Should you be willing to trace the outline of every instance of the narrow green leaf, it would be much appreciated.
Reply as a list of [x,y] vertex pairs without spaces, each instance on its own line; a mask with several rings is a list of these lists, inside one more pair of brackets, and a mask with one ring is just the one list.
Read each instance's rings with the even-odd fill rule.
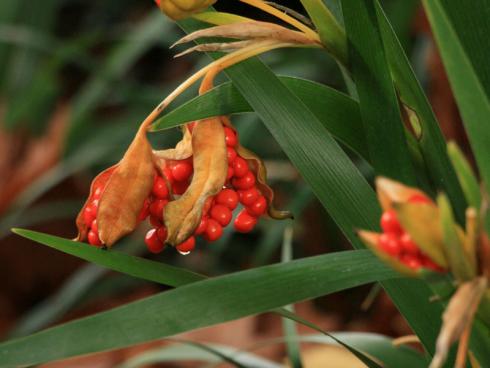
[[204,12],[193,15],[194,19],[207,23],[215,25],[223,25],[235,23],[240,22],[252,21],[253,19],[248,18],[234,14],[230,13],[220,12]]
[[176,287],[192,282],[201,280],[205,278],[204,276],[159,262],[151,261],[121,253],[115,250],[108,251],[77,242],[51,235],[23,229],[13,229],[14,233],[47,246],[78,257],[96,264],[133,276],[162,284]]
[[361,0],[357,1],[343,0],[342,6],[347,34],[349,42],[349,60],[353,77],[359,97],[360,109],[372,164],[377,174],[389,177],[410,185],[416,184],[416,177],[410,157],[404,131],[404,125],[401,118],[398,101],[392,81],[376,17],[376,12],[373,0]]
[[[333,136],[369,162],[369,157],[362,129],[362,123],[358,103],[354,100],[330,87],[308,80],[292,77],[278,77],[307,107]],[[248,112],[253,112],[251,106],[231,83],[227,82],[216,87],[204,94],[190,100],[171,111],[156,121],[152,126],[153,131],[168,129],[190,121],[214,116]]]
[[466,206],[463,193],[454,169],[452,166],[446,150],[446,143],[431,106],[420,84],[417,79],[403,48],[378,1],[376,1],[376,12],[387,60],[398,92],[401,100],[416,116],[421,128],[420,138],[418,140],[419,146],[428,170],[428,175],[438,190],[444,191],[449,197],[456,211],[457,219],[462,223]]
[[[469,4],[461,2],[434,0],[423,0],[424,7],[428,16],[454,94],[463,119],[464,124],[486,189],[490,193],[490,130],[487,119],[490,115],[489,85],[488,68],[488,47],[482,46],[488,44],[488,34],[489,26],[488,17],[490,12],[487,0],[476,0]],[[475,15],[475,22],[468,16]],[[481,54],[487,52],[487,56],[483,56],[483,64]],[[478,28],[479,24],[483,28]]]
[[326,6],[322,0],[301,0],[301,2],[308,13],[316,28],[323,44],[332,54],[337,59],[344,65],[347,65],[348,57],[347,42],[345,33],[330,10]]
[[347,251],[292,261],[285,264],[272,265],[196,282],[140,300],[112,310],[57,326],[26,337],[0,344],[0,366],[13,366],[32,365],[78,355],[118,348],[173,335],[178,333],[216,324],[267,311],[282,306],[371,282],[398,276],[394,272],[383,265],[367,251]]
[[459,148],[455,142],[449,142],[447,146],[449,155],[456,172],[465,196],[469,206],[479,210],[481,203],[481,196],[480,187],[471,166],[465,157],[464,153]]

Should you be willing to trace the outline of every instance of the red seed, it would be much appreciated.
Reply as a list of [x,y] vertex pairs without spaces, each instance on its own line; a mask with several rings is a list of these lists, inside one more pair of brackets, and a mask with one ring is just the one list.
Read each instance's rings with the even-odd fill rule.
[[239,232],[246,233],[251,231],[255,226],[257,222],[257,218],[253,216],[252,216],[244,209],[243,209],[234,220],[234,228]]
[[97,234],[98,234],[98,226],[97,221],[98,220],[94,219],[91,224],[90,227],[91,230]]
[[215,220],[211,218],[209,218],[207,222],[207,226],[204,235],[204,237],[207,241],[212,242],[217,240],[222,236],[223,230],[222,226]]
[[413,194],[408,200],[409,203],[418,203],[431,204],[432,202],[428,197],[422,194]]
[[163,174],[168,182],[171,184],[172,184],[175,180],[173,176],[172,171],[169,167],[165,167],[164,169],[163,167]]
[[267,202],[264,196],[261,195],[251,206],[247,206],[246,208],[250,215],[257,217],[261,216],[262,215],[266,212],[267,206]]
[[180,182],[183,181],[187,180],[191,175],[193,171],[193,168],[191,164],[187,161],[180,161],[171,167],[172,175],[175,180]]
[[227,154],[228,164],[231,165],[237,157],[237,154],[235,150],[231,147],[227,147]]
[[403,230],[397,218],[396,212],[395,211],[391,209],[384,212],[381,217],[380,223],[381,227],[385,233],[390,233],[401,234]]
[[419,257],[407,254],[408,255],[403,255],[400,260],[403,263],[408,267],[414,270],[418,270],[421,266],[422,268],[422,263]]
[[416,255],[419,253],[419,249],[415,242],[414,242],[409,234],[405,232],[400,238],[400,244],[403,252],[409,254]]
[[444,272],[444,269],[431,260],[430,258],[426,256],[422,256],[421,259],[424,268],[425,268],[438,272]]
[[232,167],[230,166],[228,166],[227,173],[227,180],[230,180],[234,175],[234,171]]
[[149,251],[156,254],[156,253],[160,253],[164,248],[164,243],[158,238],[157,231],[156,229],[152,229],[147,232],[147,233],[145,237],[145,242]]
[[166,205],[168,202],[168,200],[162,199],[156,199],[151,203],[149,207],[149,211],[151,215],[160,219],[163,219],[164,209]]
[[90,229],[87,236],[89,244],[96,246],[101,246],[102,244],[102,243],[97,233],[91,230]]
[[251,188],[255,185],[255,177],[251,171],[250,170],[247,174],[240,178],[236,178],[232,180],[232,183],[234,187],[241,190],[245,190]]
[[236,146],[237,142],[238,144],[237,136],[234,130],[228,127],[224,127],[225,139],[226,145],[232,147]]
[[149,209],[150,205],[150,201],[148,198],[144,200],[142,209],[141,210],[138,218],[140,222],[141,221],[143,221],[150,215],[150,211]]
[[97,207],[95,206],[92,203],[88,205],[85,208],[83,215],[84,222],[87,226],[91,224],[92,222],[96,217],[97,211]]
[[162,226],[158,228],[156,232],[157,234],[158,239],[164,244],[167,238],[168,232],[165,226]]
[[156,6],[160,6],[160,1],[162,0],[155,0],[155,3],[158,5]]
[[158,228],[162,226],[163,224],[163,219],[159,217],[156,217],[152,215],[150,215],[150,223],[154,228]]
[[92,196],[93,199],[100,199],[100,198],[102,194],[103,190],[102,186],[100,186],[96,188],[95,189]]
[[379,236],[378,244],[381,249],[386,253],[390,255],[395,257],[399,255],[401,252],[401,246],[398,238],[395,234],[391,233],[384,233]]
[[156,176],[156,177],[153,184],[152,192],[155,197],[162,199],[167,199],[169,193],[168,188],[166,182],[164,178],[159,176]]
[[245,206],[250,206],[254,204],[261,194],[260,193],[255,186],[251,188],[246,190],[239,190],[238,192],[240,203],[241,203]]
[[227,226],[230,222],[232,217],[232,213],[230,209],[229,208],[225,206],[220,204],[216,204],[211,208],[210,212],[210,216],[214,219],[222,226]]
[[246,160],[239,156],[234,160],[233,164],[233,168],[235,177],[240,178],[247,174],[249,170],[248,164]]
[[187,254],[193,250],[194,250],[195,246],[195,237],[193,236],[187,239],[187,240],[176,246],[176,248],[179,252]]
[[218,194],[215,199],[216,203],[220,204],[225,206],[231,210],[233,210],[237,207],[239,199],[237,192],[231,189],[222,189]]
[[201,219],[200,223],[196,229],[195,231],[195,235],[200,235],[204,233],[207,227],[208,223],[208,218],[207,216],[203,216]]
[[185,193],[189,185],[189,182],[185,181],[177,181],[179,182],[175,182],[172,187],[173,193],[176,195],[181,195]]

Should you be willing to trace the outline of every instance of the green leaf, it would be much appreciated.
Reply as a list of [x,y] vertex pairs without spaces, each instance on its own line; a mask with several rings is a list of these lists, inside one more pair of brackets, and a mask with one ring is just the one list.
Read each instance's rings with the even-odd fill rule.
[[[278,77],[281,81],[299,98],[333,136],[369,162],[369,157],[362,129],[362,123],[358,103],[349,97],[327,86],[311,81],[293,77]],[[216,87],[204,94],[194,98],[174,109],[156,121],[152,126],[153,131],[168,129],[190,121],[215,116],[249,112],[253,112],[251,106],[231,83],[227,82]]]
[[77,242],[51,235],[23,229],[13,229],[14,233],[47,246],[78,257],[90,262],[133,276],[162,284],[176,287],[204,279],[204,276],[159,262],[151,261],[121,253],[115,250],[108,251]]
[[203,13],[194,14],[192,17],[197,20],[207,23],[215,25],[223,25],[235,23],[240,22],[253,21],[253,19],[248,18],[234,14],[230,13],[220,12],[201,12]]
[[456,172],[465,196],[469,206],[479,210],[481,205],[481,196],[480,187],[470,164],[467,160],[463,152],[459,148],[455,142],[449,142],[447,146],[449,155]]
[[457,219],[462,222],[466,205],[461,187],[446,150],[446,143],[434,113],[426,96],[395,33],[378,1],[376,1],[376,12],[388,64],[402,103],[412,112],[420,125],[421,130],[418,140],[419,146],[425,162],[430,179],[436,188],[447,193],[456,211]]
[[410,157],[404,131],[404,125],[401,118],[398,101],[392,81],[376,17],[376,12],[373,0],[364,0],[354,1],[342,0],[342,6],[347,34],[349,42],[349,61],[354,81],[356,85],[359,98],[360,109],[372,165],[376,171],[376,175],[383,175],[413,186],[416,182],[416,177]]
[[330,51],[335,58],[339,60],[342,64],[346,65],[348,60],[347,49],[347,42],[344,30],[342,29],[332,13],[322,0],[301,0],[301,2],[308,13],[316,28],[322,42],[326,49]]
[[469,4],[464,2],[433,0],[424,0],[423,4],[429,19],[454,94],[463,119],[464,124],[486,189],[490,193],[490,128],[488,124],[488,118],[490,114],[490,70],[488,64],[488,47],[485,47],[488,43],[490,9],[486,0],[475,0]]
[[[211,279],[200,281],[152,296],[102,313],[63,324],[26,337],[0,344],[0,366],[31,365],[78,355],[118,348],[178,334],[178,333],[212,325],[267,311],[282,306],[371,282],[398,276],[394,272],[383,265],[367,251],[347,251],[292,261],[287,263],[262,267]],[[106,254],[97,258],[120,259],[120,255],[113,256],[111,252],[99,251]]]
[[[316,117],[271,71],[256,58],[253,58],[227,69],[226,73],[230,78],[235,86],[262,120],[277,141],[310,186],[315,194],[347,237],[356,248],[364,248],[355,233],[355,228],[377,229],[380,216],[380,209],[374,192]],[[418,280],[401,279],[396,281],[384,281],[383,285],[429,352],[433,352],[440,325],[440,317],[443,308],[440,303],[430,303],[431,292],[426,283]],[[186,21],[179,24],[187,31],[192,31],[200,27],[194,22]]]

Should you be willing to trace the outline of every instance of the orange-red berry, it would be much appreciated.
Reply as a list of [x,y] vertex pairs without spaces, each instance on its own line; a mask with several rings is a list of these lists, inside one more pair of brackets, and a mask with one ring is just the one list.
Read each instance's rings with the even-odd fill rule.
[[149,251],[153,253],[160,253],[164,248],[164,243],[158,238],[157,231],[156,229],[152,229],[147,232],[147,233],[145,237],[145,242]]
[[163,218],[164,209],[168,202],[168,200],[162,199],[156,199],[151,203],[149,207],[149,211],[151,215],[160,219],[164,219]]
[[396,212],[392,209],[384,212],[381,217],[380,224],[384,232],[389,233],[393,233],[400,234],[403,230],[397,218]]
[[234,171],[232,167],[230,166],[228,166],[227,173],[227,180],[230,180],[234,175]]
[[226,145],[232,147],[236,146],[236,145],[238,142],[237,136],[234,130],[229,127],[224,127],[225,139]]
[[154,196],[160,199],[165,199],[168,197],[169,191],[168,193],[168,188],[166,182],[164,178],[159,176],[156,176],[153,185],[152,192]]
[[178,161],[175,165],[174,164],[171,168],[172,175],[175,180],[178,181],[184,181],[188,179],[191,175],[193,171],[193,168],[191,164],[187,161]]
[[141,210],[138,218],[140,222],[141,221],[145,220],[150,214],[150,209],[149,211],[150,203],[150,202],[148,198],[144,200],[142,209]]
[[238,189],[243,190],[249,189],[253,187],[255,184],[255,177],[251,171],[247,172],[243,177],[233,179],[232,182],[233,186]]
[[98,234],[98,226],[97,221],[98,220],[94,219],[91,224],[90,226],[91,230],[97,234]]
[[422,268],[422,263],[419,257],[413,255],[407,254],[405,255],[403,255],[400,260],[403,263],[408,267],[414,270],[418,270],[421,266]]
[[222,226],[227,226],[230,222],[232,217],[232,213],[230,209],[229,208],[225,206],[220,204],[217,204],[212,207],[211,208],[210,212],[210,216],[215,220]]
[[233,164],[233,168],[235,177],[240,178],[247,174],[249,170],[248,164],[246,160],[239,156],[234,160]]
[[409,234],[405,232],[400,238],[400,244],[402,249],[404,253],[412,254],[415,255],[419,253],[419,249],[415,242],[414,242]]
[[152,227],[157,228],[161,227],[163,224],[163,219],[161,217],[157,217],[152,215],[150,215],[150,225],[151,223]]
[[167,238],[168,232],[166,227],[164,226],[160,226],[156,231],[157,236],[159,240],[164,244]]
[[222,235],[223,231],[223,229],[221,225],[215,220],[211,218],[209,218],[207,222],[207,226],[204,234],[204,238],[208,241],[210,242],[218,240]]
[[176,246],[176,249],[180,252],[186,254],[194,250],[195,246],[195,237],[193,236],[187,239],[187,240]]
[[102,243],[97,233],[91,230],[90,230],[87,235],[88,240],[89,244],[96,246],[101,246],[102,244]]
[[386,253],[392,256],[398,256],[401,252],[401,246],[397,236],[395,234],[391,233],[385,233],[380,235],[378,242],[380,248]]
[[413,203],[420,203],[431,204],[432,202],[429,198],[422,194],[413,194],[408,200],[408,202]]
[[251,215],[246,211],[248,210],[243,209],[234,220],[234,228],[239,232],[246,233],[252,231],[255,226],[257,222],[257,218]]
[[237,154],[234,148],[230,147],[227,147],[227,154],[228,164],[231,165],[237,157]]
[[208,218],[207,216],[203,216],[201,219],[200,223],[196,229],[195,232],[196,235],[200,235],[204,233],[207,227],[208,222]]
[[189,182],[185,181],[178,181],[174,183],[172,187],[173,193],[177,195],[182,195],[187,189],[189,185]]
[[86,225],[90,225],[92,222],[96,217],[97,212],[98,200],[94,200],[94,201],[87,205],[85,208],[83,215],[84,221]]
[[260,194],[256,187],[252,187],[252,188],[246,190],[242,190],[238,191],[239,197],[240,202],[245,206],[250,206],[255,203],[255,201],[259,198]]
[[96,188],[95,189],[92,196],[93,199],[100,199],[100,198],[102,194],[103,190],[102,186],[100,186]]
[[225,206],[231,210],[233,210],[237,207],[239,199],[237,192],[231,189],[223,189],[218,194],[215,199],[216,203],[220,204]]
[[247,211],[252,215],[258,217],[262,215],[266,212],[267,208],[267,202],[264,196],[260,195],[258,198],[252,205],[246,207]]

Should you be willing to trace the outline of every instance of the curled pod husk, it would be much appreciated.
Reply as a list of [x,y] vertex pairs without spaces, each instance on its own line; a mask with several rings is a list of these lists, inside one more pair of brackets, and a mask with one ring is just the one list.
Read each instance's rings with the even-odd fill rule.
[[85,240],[89,224],[85,224],[83,216],[84,210],[91,202],[94,191],[102,185],[102,191],[99,201],[96,215],[99,237],[102,243],[109,247],[122,237],[133,231],[139,223],[139,216],[145,200],[149,196],[152,186],[155,173],[152,150],[146,136],[146,128],[142,125],[120,162],[97,176],[92,183],[90,196],[77,218],[79,233],[77,240]]

